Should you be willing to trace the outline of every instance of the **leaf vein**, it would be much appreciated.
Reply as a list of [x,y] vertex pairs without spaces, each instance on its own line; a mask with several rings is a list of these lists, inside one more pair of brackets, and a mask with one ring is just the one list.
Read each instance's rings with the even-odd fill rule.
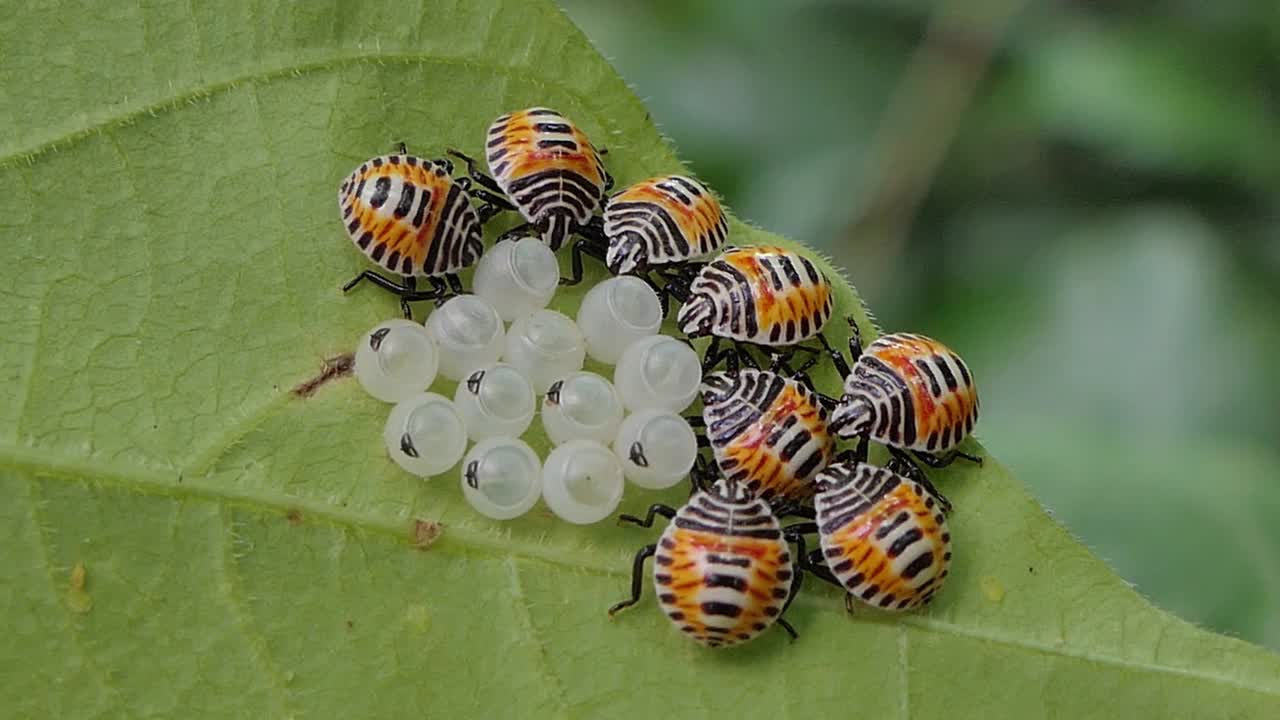
[[560,94],[569,95],[583,105],[589,105],[587,92],[564,83],[546,79],[525,68],[458,57],[445,57],[411,53],[373,52],[346,55],[264,69],[190,88],[119,113],[108,115],[56,136],[11,149],[0,156],[0,170],[24,162],[32,165],[37,158],[60,147],[73,145],[93,135],[128,125],[142,118],[183,109],[194,102],[231,92],[246,84],[270,83],[340,69],[351,65],[395,63],[463,67],[475,70],[484,70],[518,77],[522,83],[553,89]]
[[[29,482],[30,493],[27,497],[34,538],[33,546],[39,555],[37,564],[46,569],[50,587],[52,603],[69,614],[71,612],[61,600],[54,568],[51,559],[53,552],[50,541],[42,528],[52,527],[46,523],[40,510],[39,487],[37,480],[33,477]],[[119,706],[120,690],[111,684],[108,673],[98,666],[89,646],[77,628],[75,616],[68,615],[63,625],[73,644],[78,647],[85,666],[105,692],[113,707]]]
[[535,645],[538,659],[537,666],[543,678],[553,689],[552,694],[559,704],[559,717],[567,717],[568,708],[565,702],[565,688],[559,676],[552,667],[545,642],[535,626],[527,604],[528,600],[525,594],[517,559],[509,556],[506,561],[507,570],[515,612],[522,627]]
[[222,552],[223,596],[235,626],[244,640],[252,660],[261,670],[259,676],[267,680],[266,684],[277,698],[276,716],[295,717],[299,714],[290,707],[290,693],[281,670],[271,654],[265,635],[257,629],[250,617],[247,602],[244,597],[240,573],[234,550],[234,524],[225,507],[219,507],[219,515],[222,525]]

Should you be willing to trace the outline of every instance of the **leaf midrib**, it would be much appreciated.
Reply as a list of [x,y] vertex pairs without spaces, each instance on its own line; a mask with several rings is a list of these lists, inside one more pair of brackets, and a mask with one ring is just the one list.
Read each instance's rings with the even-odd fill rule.
[[245,84],[266,83],[320,73],[355,64],[386,62],[409,64],[431,64],[507,73],[523,82],[549,88],[573,97],[585,106],[589,105],[589,97],[574,86],[548,79],[520,66],[485,62],[464,54],[441,56],[424,53],[396,52],[370,52],[338,55],[321,60],[265,68],[201,85],[192,86],[170,95],[134,107],[23,147],[7,150],[0,157],[0,171],[22,162],[32,164],[43,155],[61,147],[73,145],[97,133],[128,125],[142,118],[181,110],[194,102],[230,92]]
[[[316,499],[206,483],[211,476],[187,479],[178,468],[169,473],[154,468],[130,467],[109,462],[55,458],[35,448],[0,445],[0,468],[39,477],[71,482],[84,481],[133,489],[144,494],[159,495],[179,499],[192,498],[282,515],[294,509],[302,512],[304,522],[313,522],[318,518],[335,525],[386,535],[402,544],[408,544],[411,517],[395,518],[341,508]],[[850,621],[905,626],[915,631],[963,637],[1045,655],[1068,658],[1148,673],[1165,674],[1209,682],[1280,698],[1280,688],[1253,685],[1228,676],[1095,653],[1065,642],[1058,646],[940,620],[924,615],[882,617],[863,613]],[[430,552],[460,553],[477,551],[500,559],[514,556],[555,566],[618,578],[629,576],[622,563],[610,564],[589,556],[581,557],[549,544],[513,544],[509,539],[463,526],[450,525]],[[795,603],[831,613],[830,603],[813,600],[803,594]],[[1181,623],[1176,618],[1168,617],[1168,622]]]

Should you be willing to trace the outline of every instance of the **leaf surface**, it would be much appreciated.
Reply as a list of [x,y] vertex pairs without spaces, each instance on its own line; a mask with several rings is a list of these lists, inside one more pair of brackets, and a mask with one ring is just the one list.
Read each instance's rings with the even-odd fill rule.
[[[781,719],[856,713],[872,717],[1261,717],[1280,702],[1280,659],[1254,646],[1199,630],[1150,606],[1050,519],[997,461],[942,472],[937,481],[955,502],[956,558],[948,587],[927,612],[895,618],[866,611],[848,619],[836,592],[809,588],[789,615],[802,637],[794,645],[776,631],[737,651],[704,651],[674,632],[649,599],[610,622],[604,610],[626,593],[632,551],[656,535],[639,529],[567,526],[541,509],[509,525],[486,521],[465,506],[453,472],[427,483],[405,475],[386,460],[379,434],[387,409],[349,381],[334,382],[304,401],[287,392],[397,306],[372,289],[343,297],[337,288],[364,265],[335,220],[335,185],[355,164],[402,141],[428,157],[454,145],[478,154],[484,128],[500,112],[536,103],[558,108],[609,149],[609,167],[622,184],[682,167],[633,94],[557,9],[543,2],[449,2],[79,6],[63,1],[0,17],[0,234],[1,365],[9,401],[0,405],[1,609],[9,624],[0,659],[0,701],[15,717],[311,716],[555,717],[735,715]],[[442,522],[443,534],[425,550],[410,541],[417,522]],[[790,242],[734,222],[735,242]],[[681,497],[629,490],[625,510]],[[851,288],[841,287],[840,306],[866,320]],[[582,289],[558,297],[555,306],[572,313]]]

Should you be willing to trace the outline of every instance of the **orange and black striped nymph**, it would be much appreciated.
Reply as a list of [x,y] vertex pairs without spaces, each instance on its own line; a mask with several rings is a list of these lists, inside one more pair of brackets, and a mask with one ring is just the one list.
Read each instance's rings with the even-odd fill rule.
[[968,367],[958,355],[940,342],[918,334],[894,333],[880,337],[861,352],[846,378],[843,397],[832,415],[831,426],[842,438],[865,436],[888,447],[930,454],[945,454],[957,448],[971,433],[978,418],[979,401],[975,383]]
[[818,335],[831,316],[833,308],[833,289],[828,279],[808,258],[780,247],[743,247],[727,251],[701,269],[690,285],[688,296],[677,315],[677,326],[689,337],[713,336],[760,345],[778,347],[793,345]]
[[603,219],[604,234],[608,244],[604,262],[613,274],[635,273],[643,274],[653,267],[686,261],[718,251],[725,243],[728,233],[727,219],[719,202],[703,184],[687,176],[671,175],[647,179],[623,189],[608,200]]
[[888,610],[907,610],[927,604],[941,588],[949,572],[951,557],[951,537],[940,502],[927,488],[889,470],[858,462],[835,462],[817,476],[818,491],[814,505],[823,562],[850,597],[868,605]]
[[450,176],[451,166],[447,161],[427,160],[406,154],[393,154],[373,158],[363,163],[342,181],[338,193],[339,215],[348,234],[357,247],[382,268],[405,277],[436,277],[453,274],[475,263],[483,251],[480,220],[465,189]]
[[547,108],[536,107],[501,115],[488,129],[486,144],[486,159],[494,181],[525,219],[539,231],[543,240],[554,250],[559,249],[569,235],[588,222],[600,206],[603,196],[611,182],[600,155],[585,134],[570,121],[555,111]]
[[827,428],[827,413],[816,394],[798,382],[769,371],[745,368],[735,373],[718,372],[707,375],[702,384],[703,414],[708,440],[719,468],[727,480],[745,488],[755,496],[774,504],[808,504],[815,491],[814,476],[832,460],[836,443]]
[[[729,647],[753,639],[777,622],[795,637],[794,629],[781,617],[800,586],[799,568],[794,565],[787,539],[768,504],[740,488],[733,490],[721,479],[708,490],[696,492],[678,512],[664,505],[653,505],[644,519],[624,515],[620,520],[650,527],[657,514],[671,519],[657,544],[645,547],[635,556],[631,597],[610,608],[610,615],[637,602],[641,595],[645,558],[654,557],[653,582],[661,608],[677,629],[707,647]],[[803,537],[798,540],[803,555]]]

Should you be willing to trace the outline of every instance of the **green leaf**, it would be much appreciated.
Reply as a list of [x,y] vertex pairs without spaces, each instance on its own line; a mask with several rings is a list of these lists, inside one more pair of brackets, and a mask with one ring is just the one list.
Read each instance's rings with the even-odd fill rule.
[[[14,717],[283,717],[688,716],[730,712],[743,717],[831,716],[853,710],[871,717],[1257,717],[1273,710],[1280,695],[1280,658],[1245,643],[1204,632],[1151,607],[1047,517],[998,462],[941,472],[938,481],[956,503],[954,575],[931,610],[896,618],[866,611],[848,619],[836,592],[810,588],[791,613],[800,641],[773,632],[739,651],[706,651],[675,633],[649,600],[609,622],[604,610],[627,591],[630,553],[655,534],[635,529],[567,526],[540,510],[510,525],[486,521],[462,502],[455,473],[426,483],[400,473],[385,457],[378,433],[388,408],[338,380],[304,401],[287,392],[397,307],[373,290],[342,297],[337,287],[363,266],[334,217],[335,184],[354,165],[402,140],[428,156],[454,145],[477,152],[485,125],[502,111],[539,102],[561,109],[610,150],[609,165],[622,183],[681,167],[632,93],[557,10],[545,2],[463,3],[154,4],[79,8],[64,2],[14,9],[0,20],[0,215],[4,384],[13,391],[0,407],[1,612],[9,620],[0,662],[1,704]],[[411,541],[418,522],[443,524],[439,540],[422,550]],[[625,508],[681,499],[673,492],[630,492]],[[738,243],[785,241],[735,222]],[[848,288],[838,298],[843,311],[862,313]],[[580,289],[556,300],[563,310],[576,306]]]

